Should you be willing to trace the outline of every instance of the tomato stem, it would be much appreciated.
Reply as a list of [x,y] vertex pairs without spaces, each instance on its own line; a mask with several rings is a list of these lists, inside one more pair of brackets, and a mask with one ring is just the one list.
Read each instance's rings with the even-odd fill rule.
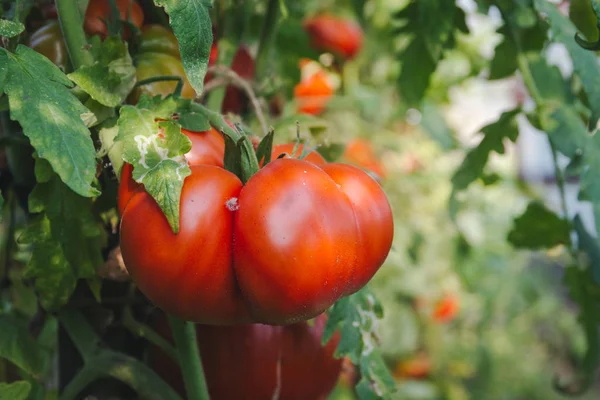
[[196,331],[194,323],[177,318],[169,315],[169,321],[177,349],[180,366],[184,381],[188,400],[209,400],[209,396],[197,341]]
[[280,7],[279,0],[269,0],[263,26],[261,31],[256,59],[256,71],[259,78],[265,75],[266,66],[269,65],[268,60],[269,51],[276,35],[276,28],[278,24],[278,20]]
[[176,81],[178,82],[173,94],[179,97],[181,93],[183,86],[183,80],[180,76],[166,75],[164,76],[157,76],[146,79],[136,82],[135,86],[136,88],[144,85],[156,82],[169,81]]
[[89,45],[83,27],[83,19],[79,9],[77,0],[56,0],[56,7],[61,29],[73,69],[76,70],[82,66],[88,66],[94,63],[93,57],[89,49]]

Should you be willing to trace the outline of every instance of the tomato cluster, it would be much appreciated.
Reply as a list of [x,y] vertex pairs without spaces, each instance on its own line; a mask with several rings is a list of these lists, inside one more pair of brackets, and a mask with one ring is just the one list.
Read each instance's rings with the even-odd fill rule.
[[[136,189],[130,199],[122,198],[121,248],[126,266],[141,291],[160,308],[181,318],[207,324],[224,325],[254,322],[282,325],[303,321],[319,315],[341,297],[355,292],[367,283],[383,263],[391,247],[393,224],[390,206],[380,185],[363,171],[350,165],[329,163],[315,152],[301,160],[288,157],[276,158],[282,153],[287,153],[292,145],[274,147],[272,161],[262,168],[243,185],[237,176],[222,168],[222,158],[205,157],[191,167],[192,173],[184,182],[181,197],[179,234],[174,234],[154,199],[142,189]],[[193,159],[196,153],[205,154],[211,134],[205,134],[202,140],[194,144],[188,158]],[[125,176],[121,183],[123,196],[130,196],[132,189],[130,178]]]
[[[333,355],[340,340],[339,332],[335,334],[326,345],[321,346],[321,339],[326,319],[325,315],[321,315],[309,324],[305,322],[283,327],[257,324],[224,327],[220,326],[196,325],[196,332],[210,398],[214,400],[244,399],[249,398],[259,400],[277,398],[281,400],[323,399],[334,387],[342,366],[342,359],[335,359]],[[184,396],[184,387],[181,375],[176,363],[157,347],[152,347],[149,354],[150,364],[159,375]],[[170,331],[165,318],[159,318],[155,325],[156,331],[166,338],[171,339]]]

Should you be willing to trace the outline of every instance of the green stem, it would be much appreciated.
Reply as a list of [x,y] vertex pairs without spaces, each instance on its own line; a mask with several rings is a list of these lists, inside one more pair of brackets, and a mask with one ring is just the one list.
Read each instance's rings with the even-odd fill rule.
[[188,400],[209,400],[209,396],[199,352],[196,335],[195,326],[192,322],[184,321],[169,315],[169,321],[177,349],[180,367],[184,380]]
[[183,79],[179,76],[166,75],[164,76],[157,76],[149,78],[136,82],[135,86],[136,88],[144,85],[149,84],[156,82],[171,81],[176,81],[178,82],[174,91],[173,94],[179,97],[181,93],[183,86]]
[[269,0],[265,17],[261,33],[260,35],[258,49],[256,59],[256,69],[258,77],[264,75],[266,66],[268,62],[268,57],[270,48],[275,36],[275,31],[278,21],[279,12],[280,8],[279,4],[279,0]]
[[61,28],[72,65],[75,71],[82,66],[86,66],[91,65],[94,61],[92,54],[88,50],[89,45],[83,29],[83,21],[78,6],[77,0],[56,0],[56,7]]

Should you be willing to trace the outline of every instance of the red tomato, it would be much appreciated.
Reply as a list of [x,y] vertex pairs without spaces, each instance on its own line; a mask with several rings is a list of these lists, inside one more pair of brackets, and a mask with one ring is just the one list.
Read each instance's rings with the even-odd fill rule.
[[[282,400],[300,400],[324,398],[333,388],[340,372],[342,360],[332,358],[340,339],[337,332],[325,346],[321,346],[321,339],[326,319],[326,315],[319,315],[311,326],[304,322],[284,327],[255,324],[226,327],[197,325],[197,337],[209,393],[212,400],[248,399],[259,400],[269,400],[275,398]],[[183,396],[184,387],[180,373],[176,363],[157,348],[153,347],[150,354],[150,362],[157,373]],[[171,338],[167,323],[161,321],[157,329],[163,336]]]
[[456,316],[458,312],[460,307],[458,298],[455,295],[449,294],[440,299],[436,304],[434,309],[433,316],[434,320],[438,322],[447,322],[451,320]]
[[248,321],[280,325],[285,325],[313,318],[321,313],[341,297],[352,293],[364,286],[381,265],[390,250],[393,233],[392,215],[389,204],[380,186],[364,172],[352,166],[337,164],[316,165],[310,162],[288,158],[271,162],[251,177],[244,187],[234,175],[222,169],[210,166],[192,166],[192,175],[185,180],[181,197],[180,234],[173,234],[164,216],[154,200],[144,191],[136,192],[124,211],[121,224],[121,249],[127,269],[142,292],[160,308],[184,319],[216,325],[227,325]]
[[363,139],[353,139],[346,147],[343,155],[344,159],[353,164],[373,172],[378,176],[385,179],[386,172],[370,142]]
[[313,47],[319,50],[331,52],[348,59],[354,58],[361,48],[363,41],[363,32],[360,26],[356,23],[350,20],[328,15],[322,15],[306,19],[304,23],[304,28],[310,36]]
[[329,99],[332,97],[335,91],[325,71],[317,71],[306,79],[303,79],[294,89],[294,96],[298,104],[298,112],[314,115],[318,115],[323,112]]
[[[108,34],[108,29],[105,22],[111,14],[110,4],[108,0],[90,0],[86,12],[84,22],[84,29],[88,35],[98,35],[104,39]],[[142,27],[144,19],[143,11],[137,0],[116,0],[116,4],[120,14],[120,19],[124,21],[128,21],[138,28]],[[126,39],[130,37],[130,29],[125,24],[123,31]]]
[[[225,146],[222,134],[217,131],[212,127],[209,131],[201,132],[195,132],[184,129],[180,130],[192,141],[192,149],[185,156],[190,165],[197,165],[202,164],[213,165],[223,167],[224,163],[224,150]],[[118,193],[118,200],[117,209],[120,215],[122,215],[126,205],[136,190],[143,185],[134,181],[132,177],[133,168],[130,164],[125,163],[122,168]]]

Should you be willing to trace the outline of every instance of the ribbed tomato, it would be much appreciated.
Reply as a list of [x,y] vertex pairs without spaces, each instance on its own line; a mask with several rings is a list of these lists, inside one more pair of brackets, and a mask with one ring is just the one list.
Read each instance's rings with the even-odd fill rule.
[[285,325],[313,318],[321,313],[341,297],[352,293],[364,286],[382,264],[390,249],[393,233],[392,213],[386,197],[379,185],[363,171],[352,166],[337,164],[316,165],[307,161],[286,158],[273,161],[253,175],[244,186],[236,176],[221,168],[203,165],[191,166],[192,174],[185,180],[181,196],[180,233],[174,235],[153,198],[144,191],[135,192],[123,213],[121,227],[121,249],[127,269],[142,292],[160,308],[183,319],[218,325],[254,322]]
[[[340,339],[337,332],[325,346],[321,346],[321,339],[326,319],[326,315],[321,315],[313,321],[312,326],[304,322],[283,327],[258,324],[252,324],[229,327],[197,325],[197,337],[209,393],[212,400],[250,399],[257,400],[270,400],[274,398],[281,400],[291,400],[324,399],[333,388],[340,372],[342,360],[332,357]],[[183,396],[184,386],[176,363],[156,347],[152,347],[150,353],[150,363],[155,371]],[[165,337],[171,339],[170,330],[163,318],[154,328]]]
[[[98,35],[104,39],[108,34],[108,29],[106,23],[111,14],[110,4],[108,0],[90,0],[87,7],[84,22],[84,29],[88,35]],[[116,5],[119,12],[119,18],[123,21],[127,21],[137,27],[138,29],[142,27],[144,19],[143,11],[137,0],[116,0]],[[131,34],[128,26],[123,23],[123,30],[124,38],[128,39]]]

